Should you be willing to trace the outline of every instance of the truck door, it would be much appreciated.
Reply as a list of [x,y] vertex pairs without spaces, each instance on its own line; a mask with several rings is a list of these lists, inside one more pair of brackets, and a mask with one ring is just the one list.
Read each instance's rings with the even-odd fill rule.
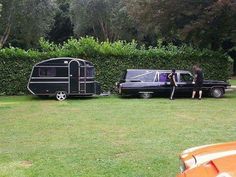
[[158,92],[167,94],[168,92],[168,95],[171,91],[171,88],[170,81],[168,77],[168,74],[169,76],[170,72],[160,72],[159,75],[159,80],[158,84],[159,83]]
[[180,73],[179,77],[178,90],[179,92],[186,93],[191,93],[193,89],[193,85],[194,86],[192,82],[193,82],[193,76],[189,73]]

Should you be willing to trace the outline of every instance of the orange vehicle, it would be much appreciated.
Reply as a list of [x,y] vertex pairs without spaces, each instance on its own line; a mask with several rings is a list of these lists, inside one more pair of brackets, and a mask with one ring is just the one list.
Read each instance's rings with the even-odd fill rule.
[[179,177],[236,177],[236,142],[230,142],[228,143],[224,143],[208,145],[200,146],[188,149],[182,152],[180,156],[180,160],[181,166],[180,164],[181,173],[176,176]]

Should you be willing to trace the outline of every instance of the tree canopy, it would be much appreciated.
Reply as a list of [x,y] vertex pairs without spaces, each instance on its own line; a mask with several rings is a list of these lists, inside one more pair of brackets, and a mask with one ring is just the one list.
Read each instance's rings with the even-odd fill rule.
[[128,9],[129,15],[133,17],[134,21],[136,21],[140,30],[144,33],[150,34],[153,33],[159,37],[167,41],[172,41],[176,39],[201,47],[207,47],[216,50],[220,48],[225,41],[235,42],[236,38],[235,34],[236,24],[236,0],[200,0],[196,1],[176,0],[164,0],[166,1],[158,0],[125,0],[126,5]]
[[25,48],[35,47],[40,37],[44,37],[55,43],[61,43],[72,37],[79,38],[87,35],[96,37],[101,41],[112,41],[121,40],[132,41],[134,38],[141,46],[142,44],[156,46],[160,40],[159,44],[163,44],[171,42],[176,45],[189,44],[196,47],[203,48],[208,48],[214,50],[222,50],[231,51],[235,50],[236,36],[236,0],[199,0],[195,1],[177,0],[82,0],[23,0],[19,1],[15,0],[0,0],[0,4],[2,4],[2,13],[0,8],[0,47],[10,45]]
[[53,0],[20,0],[22,1],[14,0],[1,0],[2,8],[2,16],[0,20],[0,47],[9,42],[13,45],[22,47],[27,48],[34,46],[38,42],[39,38],[45,36],[50,29],[55,15],[56,5]]
[[119,39],[123,39],[127,40],[132,39],[133,35],[132,28],[133,30],[132,22],[129,17],[123,4],[121,0],[72,0],[71,5],[71,19],[74,25],[74,34],[78,37],[86,35],[92,35],[97,37],[101,40],[107,40],[114,41]]
[[1,17],[2,5],[0,2],[0,17]]

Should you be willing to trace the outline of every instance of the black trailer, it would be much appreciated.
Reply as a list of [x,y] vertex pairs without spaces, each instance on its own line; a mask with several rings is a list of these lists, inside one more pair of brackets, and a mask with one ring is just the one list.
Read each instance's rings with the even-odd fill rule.
[[51,59],[45,60],[41,62],[36,64],[33,68],[31,74],[28,84],[28,89],[31,93],[40,97],[51,96],[55,96],[59,100],[65,100],[69,96],[91,96],[95,94],[100,94],[100,85],[95,79],[95,72],[94,65],[90,62],[82,59],[72,58],[53,58]]

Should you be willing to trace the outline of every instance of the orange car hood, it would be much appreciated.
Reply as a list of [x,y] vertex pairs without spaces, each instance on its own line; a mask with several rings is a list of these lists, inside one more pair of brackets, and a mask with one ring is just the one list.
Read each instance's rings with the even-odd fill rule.
[[224,143],[209,145],[200,146],[188,149],[182,152],[181,156],[180,154],[180,159],[184,162],[186,169],[193,168],[200,165],[210,161],[216,159],[223,157],[232,155],[236,155],[236,142],[230,142],[228,143]]
[[195,168],[187,170],[181,174],[178,175],[178,177],[236,177],[236,155],[231,155],[233,156],[228,156],[213,160],[207,163],[201,165]]
[[233,177],[236,177],[236,155],[231,155],[233,156],[229,156],[217,159],[212,161],[212,165],[213,163],[214,165],[217,170],[219,174],[226,173]]

